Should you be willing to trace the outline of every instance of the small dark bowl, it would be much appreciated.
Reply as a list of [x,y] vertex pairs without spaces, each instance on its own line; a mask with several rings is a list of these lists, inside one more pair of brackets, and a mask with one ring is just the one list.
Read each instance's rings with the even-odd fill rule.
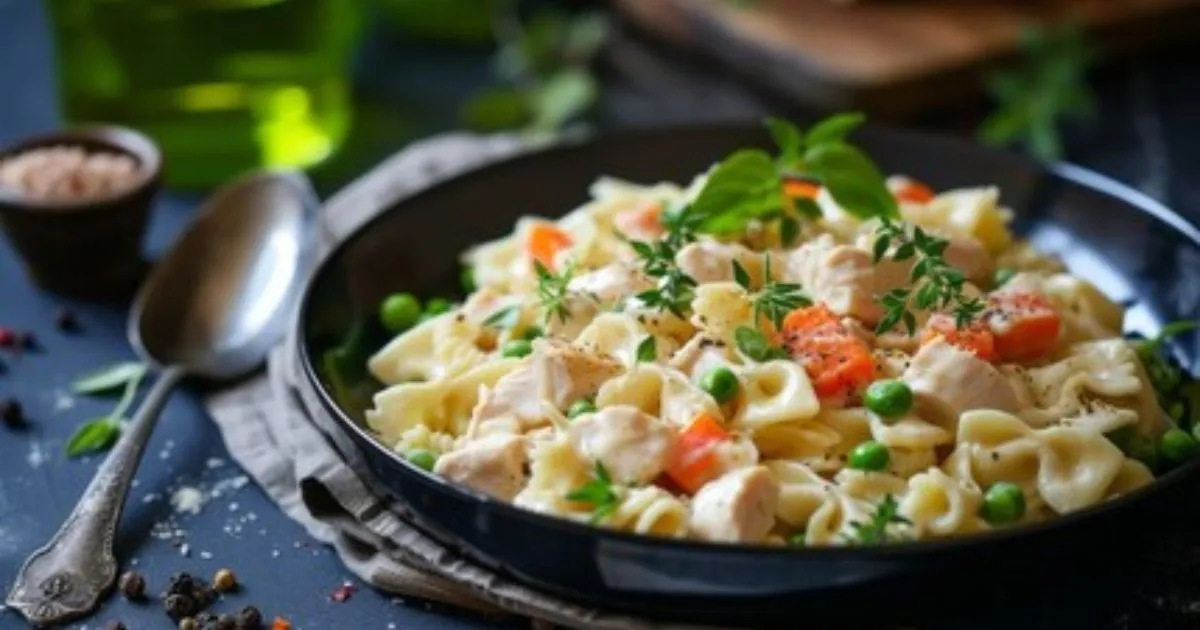
[[17,191],[0,187],[0,222],[14,247],[24,261],[29,275],[43,289],[66,296],[87,299],[104,299],[126,297],[135,289],[145,269],[141,247],[152,202],[160,186],[162,167],[161,153],[153,141],[139,132],[114,126],[89,126],[30,138],[0,152],[0,161],[34,149],[50,147],[78,147],[88,152],[109,152],[129,156],[137,162],[139,169],[133,184],[109,196],[48,200],[31,198]]

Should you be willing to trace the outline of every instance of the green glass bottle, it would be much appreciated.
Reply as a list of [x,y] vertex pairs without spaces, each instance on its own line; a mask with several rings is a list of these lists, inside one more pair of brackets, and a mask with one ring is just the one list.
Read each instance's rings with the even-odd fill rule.
[[350,62],[361,18],[362,0],[48,0],[55,37],[63,113],[70,123],[107,122],[138,128],[155,138],[165,151],[167,183],[188,188],[209,187],[252,168],[304,168],[320,162],[339,147],[350,125]]

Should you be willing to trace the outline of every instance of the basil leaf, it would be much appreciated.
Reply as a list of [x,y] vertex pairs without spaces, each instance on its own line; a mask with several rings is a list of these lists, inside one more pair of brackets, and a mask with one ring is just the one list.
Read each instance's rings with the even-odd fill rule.
[[819,205],[814,199],[806,198],[791,199],[793,208],[802,216],[809,219],[822,219],[823,213]]
[[66,445],[66,453],[68,457],[74,457],[85,454],[101,451],[110,447],[119,438],[121,431],[120,420],[107,417],[102,417],[91,420],[78,428]]
[[861,219],[866,219],[883,216],[892,216],[898,212],[895,200],[887,190],[882,181],[874,182],[857,177],[837,173],[825,177],[825,185],[836,202],[849,213]]
[[809,131],[806,138],[806,142],[810,146],[831,142],[842,141],[851,132],[865,122],[866,118],[864,114],[857,112],[850,112],[833,115],[815,124]]
[[78,394],[96,394],[111,393],[125,386],[130,382],[141,379],[146,371],[146,366],[139,362],[124,362],[96,370],[78,379],[71,383],[71,390]]
[[784,161],[789,163],[798,159],[803,149],[804,137],[799,128],[789,121],[773,117],[769,117],[764,120],[764,124],[781,153]]
[[710,172],[703,188],[691,205],[690,211],[705,219],[718,216],[735,206],[745,203],[746,199],[761,195],[764,188],[780,189],[781,185],[773,160],[765,151],[758,149],[743,149],[735,152],[721,162]]
[[656,340],[653,335],[649,335],[639,343],[636,349],[636,362],[653,362],[657,359]]
[[495,312],[483,321],[483,325],[500,329],[510,329],[516,326],[519,321],[520,315],[520,309],[516,306],[510,306],[502,309]]

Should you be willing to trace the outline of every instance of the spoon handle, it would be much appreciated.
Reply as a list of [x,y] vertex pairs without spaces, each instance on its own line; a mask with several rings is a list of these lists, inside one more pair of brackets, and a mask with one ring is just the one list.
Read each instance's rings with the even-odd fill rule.
[[118,565],[113,552],[114,537],[130,485],[150,436],[172,389],[184,375],[184,368],[172,366],[164,370],[140,407],[121,438],[102,464],[68,518],[52,539],[28,558],[17,577],[5,603],[19,611],[34,625],[39,627],[79,617],[93,610],[115,579]]

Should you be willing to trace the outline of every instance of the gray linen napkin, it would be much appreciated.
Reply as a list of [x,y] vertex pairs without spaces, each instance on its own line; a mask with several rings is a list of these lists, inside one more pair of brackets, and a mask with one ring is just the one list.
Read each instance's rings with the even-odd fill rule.
[[[535,622],[594,630],[665,630],[685,627],[608,614],[539,592],[471,562],[413,528],[402,518],[403,508],[389,501],[370,475],[353,469],[317,425],[328,420],[307,388],[295,386],[301,383],[290,339],[271,354],[266,373],[210,397],[206,403],[234,460],[238,462],[290,517],[304,526],[313,537],[333,547],[350,570],[366,582],[386,592],[440,602],[493,616],[513,614],[529,617]],[[534,146],[511,136],[483,136],[448,134],[419,142],[393,156],[329,200],[322,211],[318,259],[369,218],[401,198],[445,178],[490,161],[513,155]]]

